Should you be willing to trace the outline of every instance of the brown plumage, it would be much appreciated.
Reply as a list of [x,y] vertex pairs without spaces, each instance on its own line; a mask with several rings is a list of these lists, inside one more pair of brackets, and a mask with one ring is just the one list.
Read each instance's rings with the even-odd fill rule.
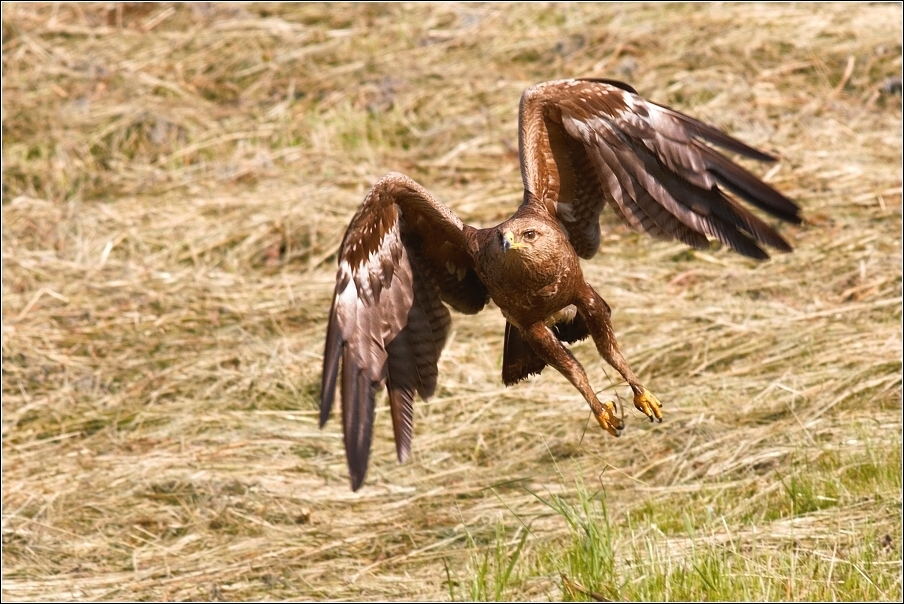
[[331,412],[337,379],[341,382],[343,430],[352,489],[360,488],[368,466],[376,391],[387,386],[398,458],[403,463],[410,452],[414,393],[425,399],[435,393],[438,358],[449,334],[451,318],[446,305],[468,315],[480,311],[491,298],[506,318],[502,375],[504,384],[511,385],[551,364],[580,391],[601,427],[617,437],[623,427],[612,402],[599,402],[582,367],[564,345],[591,336],[601,356],[624,377],[634,393],[634,405],[652,419],[662,420],[659,401],[639,382],[620,353],[611,327],[609,306],[584,279],[578,258],[592,258],[600,244],[599,216],[607,202],[626,224],[659,238],[679,240],[695,248],[707,248],[709,236],[754,259],[768,258],[759,243],[787,252],[792,248],[774,229],[726,194],[726,190],[783,221],[800,223],[797,205],[712,148],[706,142],[759,161],[773,158],[679,112],[645,100],[626,84],[607,80],[577,79],[542,83],[527,90],[521,98],[519,144],[524,196],[517,213],[498,226],[478,230],[465,224],[421,186],[402,174],[389,173],[377,182],[350,223],[339,252],[339,267],[325,346],[320,418],[322,427]]

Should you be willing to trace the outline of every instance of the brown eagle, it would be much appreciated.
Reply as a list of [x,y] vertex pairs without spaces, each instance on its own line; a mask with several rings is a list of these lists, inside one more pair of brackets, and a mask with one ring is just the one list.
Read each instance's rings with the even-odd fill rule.
[[414,395],[427,399],[436,391],[438,359],[450,331],[451,317],[447,305],[464,314],[478,313],[492,298],[506,318],[502,372],[503,383],[510,386],[551,364],[579,390],[602,428],[617,437],[624,426],[612,402],[600,403],[580,364],[564,345],[591,336],[600,355],[626,379],[634,394],[634,405],[652,420],[661,420],[660,402],[637,379],[620,352],[610,323],[610,307],[583,277],[578,257],[589,259],[597,252],[600,241],[599,215],[607,203],[627,225],[661,239],[677,239],[696,249],[707,249],[710,236],[749,258],[768,259],[760,243],[787,252],[792,247],[771,227],[742,206],[729,193],[784,221],[800,223],[798,206],[706,143],[764,162],[774,158],[680,112],[646,100],[624,83],[600,79],[574,79],[541,83],[526,90],[521,98],[519,120],[519,155],[524,189],[523,202],[511,218],[496,226],[480,229],[465,224],[418,183],[399,173],[389,173],[376,183],[349,224],[338,255],[339,268],[325,343],[320,413],[321,428],[331,413],[337,379],[341,382],[344,440],[353,491],[364,481],[370,452],[376,392],[387,386],[397,454],[402,463],[410,452]]

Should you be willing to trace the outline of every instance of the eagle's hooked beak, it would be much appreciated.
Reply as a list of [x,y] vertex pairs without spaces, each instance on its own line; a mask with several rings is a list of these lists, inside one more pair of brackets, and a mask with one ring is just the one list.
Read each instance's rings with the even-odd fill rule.
[[527,247],[527,245],[519,242],[515,242],[514,237],[514,233],[511,231],[506,231],[503,235],[502,243],[504,252],[514,249],[519,249]]

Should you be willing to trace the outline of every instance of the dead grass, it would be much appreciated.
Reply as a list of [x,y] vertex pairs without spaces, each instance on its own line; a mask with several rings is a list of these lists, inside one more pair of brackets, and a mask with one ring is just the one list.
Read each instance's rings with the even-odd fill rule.
[[[889,536],[875,572],[885,579],[875,599],[901,598],[901,490],[846,475],[854,460],[879,451],[878,467],[900,466],[902,379],[901,98],[888,79],[902,76],[900,4],[734,5],[423,5],[3,4],[2,193],[3,599],[435,599],[457,596],[449,567],[464,577],[473,553],[499,542],[518,544],[520,522],[533,528],[522,555],[536,570],[506,597],[556,599],[570,594],[537,556],[554,556],[569,527],[531,493],[574,493],[577,484],[603,485],[612,523],[631,523],[642,536],[685,513],[707,544],[747,534],[753,558],[780,559],[791,543],[804,543],[821,563],[834,565],[847,546]],[[456,321],[435,399],[417,406],[412,461],[395,464],[388,414],[381,407],[367,488],[350,493],[337,420],[318,431],[316,416],[323,334],[338,244],[348,220],[372,182],[388,170],[406,171],[471,223],[489,224],[509,215],[520,197],[516,128],[518,96],[530,83],[574,75],[625,78],[646,96],[689,112],[783,158],[767,178],[804,206],[806,225],[784,229],[796,252],[758,265],[723,251],[693,253],[628,232],[607,215],[602,253],[584,268],[611,306],[622,347],[638,374],[666,404],[666,422],[651,426],[630,409],[623,438],[607,438],[589,424],[587,407],[562,377],[553,372],[506,390],[499,380],[503,318],[495,311]],[[793,508],[787,496],[789,479],[826,460],[839,460],[833,505]],[[575,349],[608,397],[626,391],[604,375],[590,346]],[[715,505],[725,521],[707,524],[705,510]],[[845,598],[844,586],[808,596]]]

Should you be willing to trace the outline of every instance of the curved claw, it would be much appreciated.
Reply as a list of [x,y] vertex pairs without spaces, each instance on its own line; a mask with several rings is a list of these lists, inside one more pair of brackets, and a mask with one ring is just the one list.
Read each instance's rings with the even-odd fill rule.
[[657,397],[644,387],[641,393],[634,395],[634,404],[636,408],[645,414],[649,418],[651,422],[655,419],[661,423],[662,419],[661,404]]
[[599,410],[592,408],[595,418],[601,427],[615,437],[619,436],[624,427],[624,422],[616,414],[615,404],[611,401],[607,401],[601,405]]

